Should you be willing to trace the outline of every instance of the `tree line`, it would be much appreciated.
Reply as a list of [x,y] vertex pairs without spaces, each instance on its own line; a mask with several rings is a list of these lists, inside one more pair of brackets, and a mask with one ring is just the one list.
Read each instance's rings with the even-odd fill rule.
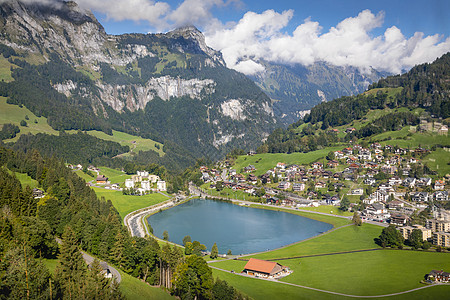
[[[220,280],[214,280],[211,270],[203,259],[197,256],[184,256],[179,248],[166,245],[162,247],[152,237],[142,238],[132,237],[123,225],[117,211],[109,200],[98,199],[94,191],[59,159],[43,157],[36,149],[25,153],[0,147],[0,270],[0,289],[5,298],[30,298],[34,299],[47,298],[57,299],[72,298],[122,298],[117,285],[112,285],[100,275],[100,269],[96,263],[88,269],[80,258],[79,249],[85,250],[98,258],[114,264],[124,271],[153,285],[159,284],[168,288],[170,292],[184,299],[239,299],[243,298],[236,290]],[[38,182],[39,186],[45,193],[45,197],[38,199],[33,197],[32,190],[28,187],[23,188],[12,172],[26,173]],[[42,263],[41,258],[54,258],[59,257],[59,263],[54,276]],[[54,237],[62,237],[62,246],[58,248]]]

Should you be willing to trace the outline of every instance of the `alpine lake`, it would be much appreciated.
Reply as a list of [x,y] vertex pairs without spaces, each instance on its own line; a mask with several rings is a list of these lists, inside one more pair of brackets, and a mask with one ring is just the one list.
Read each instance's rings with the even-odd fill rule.
[[183,238],[187,235],[191,236],[192,241],[196,240],[205,245],[209,251],[216,242],[220,254],[225,254],[230,249],[234,255],[246,254],[276,249],[317,235],[323,232],[330,230],[333,226],[329,224],[304,217],[284,212],[271,210],[252,208],[219,201],[199,199],[194,199],[187,202],[152,215],[147,218],[147,222],[151,225],[155,236],[162,238],[164,230],[168,232],[170,241],[182,245]]

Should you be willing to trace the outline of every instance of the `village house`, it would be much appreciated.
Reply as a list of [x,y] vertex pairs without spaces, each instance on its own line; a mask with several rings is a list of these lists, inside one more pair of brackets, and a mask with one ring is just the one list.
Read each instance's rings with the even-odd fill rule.
[[362,188],[356,188],[358,189],[354,189],[349,192],[348,195],[363,195],[364,192]]
[[400,201],[396,200],[392,200],[394,201],[390,201],[387,205],[389,209],[398,209],[404,207],[404,203]]
[[372,177],[371,177],[364,179],[363,183],[367,185],[374,185],[376,183],[376,179]]
[[389,199],[389,195],[386,191],[382,190],[378,190],[373,193],[373,197],[375,198],[377,202],[381,202],[382,201],[387,202]]
[[436,180],[434,185],[434,189],[437,190],[444,190],[445,188],[445,182],[442,180]]
[[135,184],[133,180],[134,179],[125,179],[125,188],[129,189],[130,188],[134,188]]
[[395,215],[391,215],[390,220],[390,224],[398,226],[404,226],[406,225],[409,218],[407,218],[409,217],[404,215],[398,214],[393,214]]
[[385,206],[381,203],[377,202],[370,205],[366,208],[366,213],[370,215],[370,214],[374,214],[377,215],[386,213],[386,211]]
[[335,151],[334,154],[336,159],[341,159],[345,158],[345,154],[341,151]]
[[289,275],[291,272],[288,267],[287,267],[275,262],[261,260],[253,258],[250,258],[244,268],[242,272],[250,276],[260,277],[269,279],[278,278]]
[[245,173],[249,173],[255,171],[256,169],[254,165],[250,165],[248,166],[243,168],[243,170]]
[[337,168],[335,167],[339,166],[339,162],[335,160],[332,160],[327,162],[327,166],[330,168]]
[[441,135],[447,135],[448,133],[448,126],[446,125],[444,125],[438,130],[438,134]]
[[269,184],[271,183],[271,179],[269,174],[268,173],[264,173],[266,174],[261,175],[261,183],[264,184]]
[[408,177],[404,179],[402,183],[403,186],[411,188],[414,188],[416,183],[416,179],[414,178]]
[[146,180],[148,181],[142,181],[141,184],[141,188],[145,191],[150,191],[151,187],[150,181]]
[[315,183],[315,189],[319,189],[324,188],[326,187],[326,183],[322,181],[319,181]]
[[305,184],[303,183],[294,183],[293,186],[293,191],[296,192],[300,192],[305,190]]
[[417,186],[420,187],[430,186],[432,182],[432,179],[431,178],[423,177],[418,180],[417,181]]
[[428,202],[429,198],[429,194],[426,192],[418,192],[413,195],[412,200],[418,202]]
[[155,183],[160,180],[160,177],[156,175],[150,174],[149,176],[148,174],[148,179],[151,183]]
[[285,169],[286,165],[285,163],[279,162],[276,167],[280,169]]
[[433,195],[435,200],[438,201],[448,201],[448,191],[436,191]]
[[39,199],[44,197],[45,196],[43,191],[39,189],[35,188],[33,188],[32,193],[33,198],[35,199]]
[[319,162],[314,162],[312,165],[313,168],[316,169],[322,169],[323,167],[323,163]]
[[251,174],[247,177],[247,181],[251,183],[252,184],[257,184],[257,181],[258,179],[255,175]]
[[422,240],[425,241],[426,241],[432,238],[432,234],[431,230],[424,227],[420,225],[414,225],[410,226],[405,226],[398,228],[398,229],[404,238],[405,239],[409,239],[412,233],[412,231],[416,229],[421,231],[422,233]]
[[161,180],[159,181],[157,181],[157,190],[161,191],[165,191],[167,190],[166,186],[166,182]]
[[388,183],[392,186],[396,186],[402,184],[402,179],[400,177],[396,176],[392,177],[388,180]]
[[372,159],[372,155],[370,151],[367,149],[362,149],[359,151],[358,158],[361,160],[370,160]]
[[287,190],[290,186],[290,182],[284,181],[280,182],[279,181],[278,188],[282,190]]
[[345,148],[341,151],[345,154],[343,155],[352,155],[353,153],[353,149],[351,147],[347,147],[348,148]]

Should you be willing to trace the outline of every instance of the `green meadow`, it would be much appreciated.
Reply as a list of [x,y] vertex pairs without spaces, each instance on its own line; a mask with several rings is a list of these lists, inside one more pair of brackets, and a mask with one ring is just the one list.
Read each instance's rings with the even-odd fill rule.
[[159,193],[156,193],[140,196],[123,195],[121,191],[99,188],[94,187],[93,189],[96,193],[99,198],[103,197],[107,200],[111,200],[113,205],[118,211],[122,219],[129,213],[136,210],[160,203],[170,199],[170,198],[166,196]]
[[[47,119],[44,117],[37,117],[29,110],[24,106],[22,108],[17,105],[8,104],[5,97],[0,97],[0,125],[11,123],[16,125],[20,127],[20,132],[16,138],[10,140],[6,140],[6,142],[11,141],[16,141],[21,134],[32,133],[30,134],[44,133],[56,135],[59,133],[50,127],[47,123]],[[27,122],[27,126],[20,126],[20,121],[24,120]],[[29,120],[26,120],[26,116],[28,116]]]
[[[151,150],[157,152],[161,157],[165,154],[162,149],[163,149],[163,144],[160,143],[153,140],[131,135],[126,133],[113,130],[113,134],[112,136],[100,131],[94,131],[86,131],[86,133],[101,139],[116,142],[124,146],[130,146],[130,152],[122,155],[123,156],[127,156],[131,155],[131,152],[137,153],[140,151],[149,151]],[[72,131],[67,131],[70,133],[74,133],[78,132],[74,130]]]
[[293,164],[302,165],[309,164],[318,160],[326,156],[330,151],[335,151],[343,149],[340,145],[339,147],[332,147],[307,153],[294,153],[288,154],[284,153],[280,153],[272,154],[274,153],[257,154],[253,156],[248,156],[246,155],[240,156],[236,159],[235,163],[232,167],[239,173],[241,169],[249,165],[255,165],[256,171],[251,173],[257,176],[264,174],[268,170],[275,167],[279,161],[287,164],[285,165]]

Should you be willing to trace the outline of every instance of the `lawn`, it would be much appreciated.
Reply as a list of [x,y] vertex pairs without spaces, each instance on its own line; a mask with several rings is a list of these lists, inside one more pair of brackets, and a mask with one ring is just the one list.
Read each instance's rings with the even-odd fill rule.
[[120,284],[120,289],[126,299],[176,299],[162,289],[157,287],[153,287],[142,281],[136,278],[122,272],[120,272],[122,280]]
[[118,211],[122,219],[129,213],[136,210],[160,203],[169,199],[169,197],[156,193],[141,196],[137,196],[123,195],[121,191],[99,188],[94,187],[93,189],[96,193],[99,198],[103,197],[107,200],[111,200],[114,206]]
[[257,154],[253,156],[242,155],[237,158],[233,167],[238,173],[243,168],[249,165],[254,165],[257,171],[251,172],[257,176],[264,174],[268,170],[276,167],[278,162],[283,162],[287,164],[295,164],[302,165],[309,164],[318,160],[326,156],[330,151],[335,151],[343,149],[340,145],[339,147],[332,147],[307,153],[290,153],[292,154],[278,153],[275,154],[271,153]]

